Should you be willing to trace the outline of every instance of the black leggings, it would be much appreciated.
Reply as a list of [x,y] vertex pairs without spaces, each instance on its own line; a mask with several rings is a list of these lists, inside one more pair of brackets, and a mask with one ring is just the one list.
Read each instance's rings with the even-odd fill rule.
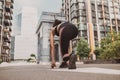
[[68,54],[68,51],[70,40],[74,39],[77,35],[78,33],[78,29],[73,25],[68,25],[64,27],[63,28],[61,32],[60,41],[60,45],[62,56],[64,56],[67,52]]

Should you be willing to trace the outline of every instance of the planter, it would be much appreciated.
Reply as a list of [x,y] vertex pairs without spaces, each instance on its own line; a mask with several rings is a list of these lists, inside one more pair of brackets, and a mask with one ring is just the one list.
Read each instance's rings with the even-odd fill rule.
[[85,65],[86,64],[120,64],[120,59],[112,59],[110,60],[89,60],[83,61]]

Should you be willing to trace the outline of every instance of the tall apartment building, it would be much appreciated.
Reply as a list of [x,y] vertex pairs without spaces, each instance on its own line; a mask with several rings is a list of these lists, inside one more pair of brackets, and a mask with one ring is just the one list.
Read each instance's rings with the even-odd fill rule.
[[3,59],[1,60],[5,62],[10,61],[10,57],[11,47],[11,35],[12,27],[11,29],[12,23],[12,18],[13,10],[12,12],[13,6],[13,0],[0,0],[0,59]]
[[99,44],[102,38],[106,37],[107,33],[114,30],[114,31],[119,32],[120,32],[120,0],[62,0],[62,8],[66,17],[67,20],[75,24],[78,28],[79,29],[79,33],[78,37],[81,38],[81,37],[85,38],[88,42],[88,45],[89,43],[91,49],[91,53],[93,53],[93,52],[96,46],[97,47],[101,45]]
[[[38,46],[37,44],[38,48],[37,54],[38,56],[37,57],[37,61],[40,62],[49,62],[50,60],[50,41],[49,43],[50,39],[50,30],[52,26],[55,19],[55,18],[60,20],[65,21],[65,16],[61,13],[47,12],[42,12],[41,16],[39,20],[36,32],[38,41]],[[59,40],[57,36],[55,38],[55,52],[56,54],[55,55],[56,61],[60,61],[61,59],[60,49]]]
[[38,17],[37,9],[33,7],[23,7],[20,11],[16,16],[16,23],[15,38],[15,44],[14,55],[14,59],[17,60],[25,60],[29,58],[31,54],[33,54],[37,55],[37,37],[35,33],[36,28],[38,20],[37,15]]

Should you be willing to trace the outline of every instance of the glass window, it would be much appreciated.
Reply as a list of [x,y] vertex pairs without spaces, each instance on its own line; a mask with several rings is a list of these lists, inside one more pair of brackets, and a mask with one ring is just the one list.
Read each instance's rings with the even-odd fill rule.
[[71,0],[71,5],[74,3],[76,3],[76,0]]
[[0,18],[0,24],[2,24],[2,18]]
[[75,11],[74,10],[71,14],[71,18],[76,17],[77,17],[77,12]]
[[84,30],[82,33],[83,38],[84,37],[88,35],[87,34]]
[[86,17],[82,16],[80,16],[79,20],[80,18],[80,22],[86,22]]
[[2,16],[2,10],[0,10],[0,19]]
[[96,18],[92,18],[93,25],[94,24],[96,23]]
[[85,0],[77,0],[77,2],[85,2]]
[[79,25],[79,29],[82,30],[87,30],[87,28],[86,24],[82,24],[82,23]]
[[102,9],[102,7],[98,6],[98,11],[101,11]]
[[104,30],[104,26],[100,26],[100,30]]
[[3,4],[4,3],[0,2],[0,8],[2,8]]
[[76,5],[72,5],[71,10],[71,12],[75,10],[76,10]]
[[79,8],[80,9],[85,9],[85,3],[80,3],[78,4]]
[[106,36],[104,35],[106,34],[102,33],[100,34],[101,38],[104,38]]

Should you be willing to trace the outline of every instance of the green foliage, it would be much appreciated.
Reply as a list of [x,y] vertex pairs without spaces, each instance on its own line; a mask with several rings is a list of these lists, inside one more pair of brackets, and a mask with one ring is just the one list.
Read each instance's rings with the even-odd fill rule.
[[36,60],[36,58],[35,54],[31,54],[30,56],[35,58]]
[[110,44],[112,41],[109,37],[107,37],[101,40],[101,47],[102,49],[106,49],[106,46]]
[[102,51],[102,49],[98,47],[94,50],[94,52],[96,56],[96,58],[99,58],[100,54]]
[[29,58],[28,57],[27,62],[29,62],[33,59],[31,58]]
[[27,59],[27,62],[36,62],[36,58],[35,54],[31,54],[30,56],[31,57]]
[[118,34],[114,32],[111,34],[109,33],[107,37],[103,39],[102,39],[101,43],[101,47],[102,51],[100,55],[100,58],[105,59],[113,59],[120,58],[120,34]]
[[87,41],[83,40],[85,39],[80,39],[77,44],[77,54],[81,57],[88,57],[90,51],[90,47],[89,49],[88,45]]

